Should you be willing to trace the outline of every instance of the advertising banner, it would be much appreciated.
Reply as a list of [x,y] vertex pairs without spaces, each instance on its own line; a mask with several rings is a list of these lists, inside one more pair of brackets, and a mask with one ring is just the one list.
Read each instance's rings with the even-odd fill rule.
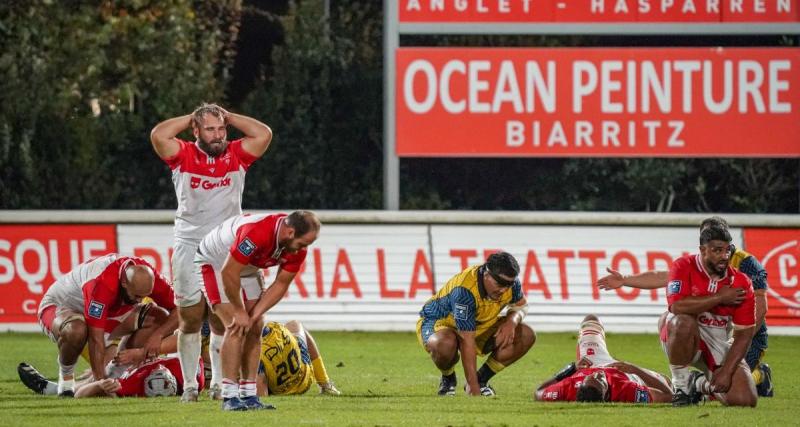
[[34,327],[38,321],[36,314],[39,303],[45,291],[59,277],[69,272],[72,268],[89,259],[116,251],[115,225],[0,225],[0,315],[0,324],[28,324]]
[[769,285],[767,324],[771,326],[800,326],[800,229],[771,229],[745,228],[744,233],[745,249],[759,259],[767,271],[767,281]]
[[398,15],[400,23],[544,23],[661,22],[690,23],[726,22],[743,22],[776,23],[798,21],[798,0],[398,0]]
[[413,157],[489,157],[800,157],[800,48],[402,48],[397,51],[396,142],[398,156]]

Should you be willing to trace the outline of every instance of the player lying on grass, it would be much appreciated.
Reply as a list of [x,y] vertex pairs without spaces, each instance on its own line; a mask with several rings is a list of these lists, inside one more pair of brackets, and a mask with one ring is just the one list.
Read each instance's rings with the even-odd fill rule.
[[[313,336],[297,321],[289,321],[285,326],[275,322],[270,322],[262,328],[261,351],[258,380],[258,390],[260,395],[273,394],[301,394],[306,392],[315,381],[319,387],[321,394],[336,395],[341,394],[330,380]],[[115,361],[116,367],[126,363],[127,369],[109,369],[109,378],[97,381],[90,377],[76,383],[75,397],[132,396],[163,396],[179,394],[183,392],[183,380],[179,359],[175,356],[165,356],[152,360],[144,360],[141,348],[128,348],[120,352]],[[48,380],[29,364],[23,362],[18,367],[18,373],[23,384],[38,394],[53,395],[57,394],[57,384]],[[176,352],[176,339],[169,338],[162,341],[162,351]],[[201,392],[205,381],[202,374],[198,374],[197,379]]]
[[577,345],[578,361],[570,364],[552,378],[540,385],[534,393],[534,399],[540,401],[616,402],[649,403],[666,403],[672,400],[672,392],[669,381],[658,373],[629,363],[616,360],[609,353],[606,345],[603,325],[595,315],[587,315],[581,324]]

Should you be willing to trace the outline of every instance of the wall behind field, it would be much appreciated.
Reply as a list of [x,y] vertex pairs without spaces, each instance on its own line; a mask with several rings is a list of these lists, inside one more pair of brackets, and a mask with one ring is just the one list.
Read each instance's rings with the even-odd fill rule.
[[[531,309],[526,321],[539,331],[572,331],[586,313],[599,314],[611,332],[655,332],[656,319],[667,307],[664,291],[598,290],[596,282],[608,266],[626,274],[653,269],[667,269],[674,258],[697,251],[697,225],[705,215],[679,214],[445,212],[321,211],[322,233],[310,250],[305,264],[283,301],[267,314],[274,320],[300,319],[314,330],[413,330],[422,304],[451,277],[467,266],[481,263],[487,254],[502,249],[512,253],[520,262],[522,284]],[[111,251],[144,257],[166,276],[171,278],[172,211],[0,211],[0,330],[38,330],[35,313],[41,296],[55,279],[82,261]],[[800,217],[777,215],[728,215],[735,244],[753,253],[768,268],[770,289],[768,323],[773,333],[800,333],[800,292],[796,291],[800,280]],[[268,284],[274,271],[265,272]]]

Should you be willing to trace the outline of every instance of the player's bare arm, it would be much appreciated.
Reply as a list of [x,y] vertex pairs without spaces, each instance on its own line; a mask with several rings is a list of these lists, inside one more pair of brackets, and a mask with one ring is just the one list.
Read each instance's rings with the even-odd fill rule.
[[177,155],[180,150],[180,144],[175,137],[184,130],[191,127],[191,115],[186,115],[166,120],[156,125],[152,130],[150,136],[151,143],[158,156],[163,159],[168,159]]
[[607,267],[608,274],[598,280],[598,288],[605,290],[610,290],[625,286],[642,289],[655,289],[665,287],[668,281],[668,271],[648,271],[632,275],[623,275],[617,271]]
[[177,308],[174,308],[169,314],[162,324],[157,328],[153,332],[144,345],[144,353],[146,357],[154,357],[164,353],[160,350],[162,349],[162,338],[168,336],[177,329],[179,317]]
[[755,332],[755,328],[751,326],[743,328],[736,328],[733,333],[733,342],[729,350],[721,367],[715,371],[711,382],[712,387],[715,393],[726,393],[731,387],[733,375],[746,353],[751,340]]
[[698,297],[691,296],[683,298],[671,304],[670,311],[675,314],[685,314],[696,315],[709,310],[719,305],[737,305],[744,301],[746,293],[744,289],[727,286],[723,286],[716,294],[708,296]]
[[649,388],[654,389],[666,394],[667,401],[671,400],[672,390],[670,383],[665,377],[651,370],[642,368],[634,364],[622,361],[618,361],[607,365],[626,373],[631,373],[640,377]]
[[280,301],[286,293],[290,284],[295,277],[296,273],[286,271],[281,269],[278,273],[273,283],[263,291],[256,304],[252,309],[250,313],[251,322],[258,318]]
[[267,150],[272,139],[272,132],[270,127],[263,123],[253,118],[239,114],[231,113],[226,111],[225,116],[226,122],[240,131],[245,135],[242,141],[242,148],[250,154],[256,157],[261,157]]
[[224,291],[227,298],[232,309],[231,314],[231,323],[225,326],[231,329],[231,333],[241,335],[245,334],[250,324],[250,320],[246,310],[242,299],[241,284],[241,273],[245,266],[230,255],[228,255],[221,271],[221,275]]
[[461,356],[461,360],[467,384],[466,389],[467,393],[474,396],[480,396],[480,388],[477,376],[477,353],[475,341],[475,331],[458,331],[459,341],[459,349]]
[[544,390],[548,387],[561,381],[571,376],[576,372],[579,367],[573,362],[567,365],[558,372],[551,378],[541,384],[537,389],[534,394],[534,399],[538,401],[543,400]]
[[104,331],[102,328],[88,327],[88,341],[90,365],[93,375],[96,380],[105,378],[105,348]]

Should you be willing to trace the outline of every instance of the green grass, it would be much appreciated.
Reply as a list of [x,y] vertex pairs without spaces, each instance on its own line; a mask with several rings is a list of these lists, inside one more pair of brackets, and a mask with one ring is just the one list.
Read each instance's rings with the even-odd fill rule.
[[[530,399],[533,389],[574,357],[575,334],[541,333],[532,351],[516,364],[509,367],[491,381],[498,394],[497,398],[470,398],[463,395],[463,373],[459,370],[459,394],[454,398],[437,398],[438,373],[411,333],[318,332],[315,336],[322,350],[329,374],[343,393],[340,397],[317,396],[315,387],[304,396],[268,398],[279,410],[265,412],[223,413],[217,403],[204,399],[195,405],[178,404],[177,398],[75,399],[67,400],[33,394],[19,382],[15,368],[20,361],[27,361],[52,378],[57,374],[55,346],[42,334],[1,333],[0,341],[0,425],[94,426],[121,425],[263,425],[300,426],[331,425],[404,426],[567,425],[576,426],[708,425],[779,426],[800,424],[800,416],[794,399],[800,395],[800,373],[794,369],[795,350],[800,349],[800,337],[771,337],[768,359],[777,382],[775,398],[760,400],[757,408],[726,408],[715,402],[691,408],[674,408],[664,405],[538,403]],[[667,365],[655,335],[608,334],[608,345],[617,358],[667,372]]]

